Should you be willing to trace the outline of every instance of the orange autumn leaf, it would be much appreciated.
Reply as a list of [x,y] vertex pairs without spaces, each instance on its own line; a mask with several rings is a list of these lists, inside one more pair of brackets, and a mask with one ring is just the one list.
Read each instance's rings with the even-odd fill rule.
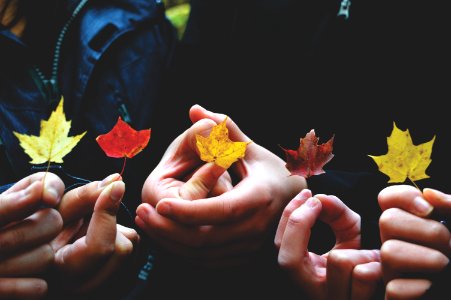
[[286,167],[291,173],[291,175],[298,175],[307,178],[314,175],[318,175],[324,173],[323,166],[331,160],[334,155],[332,154],[334,137],[324,144],[318,145],[318,139],[315,134],[313,128],[305,137],[300,139],[300,146],[295,150],[281,148],[285,151],[287,163]]
[[200,135],[196,134],[196,146],[199,151],[201,160],[208,162],[213,162],[217,165],[227,170],[237,159],[245,157],[246,148],[249,142],[234,142],[229,139],[228,132],[226,125],[227,118],[219,124],[214,126],[208,137],[204,137]]

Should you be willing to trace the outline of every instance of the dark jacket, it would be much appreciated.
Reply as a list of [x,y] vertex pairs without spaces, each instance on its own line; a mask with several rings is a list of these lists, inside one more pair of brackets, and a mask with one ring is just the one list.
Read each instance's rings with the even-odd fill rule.
[[[421,187],[431,187],[450,192],[448,174],[451,164],[448,154],[451,150],[449,126],[445,122],[448,118],[448,111],[445,106],[451,90],[445,80],[450,60],[444,36],[449,36],[449,19],[440,1],[404,1],[390,2],[353,0],[349,1],[335,0],[304,1],[294,0],[251,0],[226,2],[217,0],[192,0],[191,15],[176,60],[186,106],[196,102],[211,110],[229,115],[252,140],[284,158],[284,154],[278,145],[295,150],[299,145],[299,139],[313,128],[323,143],[335,134],[334,149],[335,157],[325,166],[326,174],[309,178],[309,186],[316,193],[332,193],[338,196],[362,216],[364,227],[363,237],[365,247],[379,247],[378,219],[381,212],[377,202],[378,191],[387,186],[388,177],[380,173],[368,155],[381,155],[387,152],[386,137],[390,135],[394,120],[401,129],[409,128],[415,144],[423,143],[437,134],[432,156],[432,162],[427,172],[432,178],[418,182]],[[275,280],[257,274],[244,281],[250,286],[255,281],[254,298],[279,291],[281,300],[286,290]],[[318,242],[310,248],[324,250],[331,244],[330,233],[325,229],[311,237]],[[346,2],[350,2],[348,19],[340,12]],[[419,104],[414,104],[412,99],[420,99]],[[344,173],[333,170],[351,171]]]
[[[47,89],[46,79],[56,79],[58,91],[64,98],[64,111],[68,120],[72,120],[70,136],[86,131],[86,135],[74,149],[64,159],[63,170],[53,169],[66,183],[66,187],[84,183],[88,180],[101,180],[109,174],[121,171],[122,159],[107,158],[96,142],[96,137],[109,131],[120,116],[136,129],[151,129],[158,133],[152,136],[149,147],[128,162],[124,175],[127,191],[118,222],[133,227],[134,223],[135,208],[141,201],[140,195],[143,182],[161,156],[159,152],[166,148],[157,138],[161,129],[156,123],[156,103],[163,100],[165,82],[176,41],[176,34],[172,26],[165,17],[162,2],[157,0],[118,0],[114,1],[90,1],[77,8],[84,1],[64,1],[65,5],[56,9],[47,5],[47,0],[42,2],[44,7],[37,6],[41,19],[34,23],[32,17],[23,39],[19,39],[4,28],[0,29],[0,191],[6,189],[8,185],[36,171],[29,163],[30,159],[20,147],[12,131],[39,136],[40,122],[47,119],[59,101],[59,95],[53,96],[52,91]],[[62,42],[58,61],[53,61],[52,54],[58,42]],[[110,287],[103,292],[104,297],[116,290]],[[115,294],[110,299],[119,298],[120,294]],[[132,274],[130,280],[137,278],[137,274]],[[52,74],[56,62],[57,73]],[[119,286],[127,284],[125,279]],[[159,111],[162,116],[166,113]]]
[[[97,135],[108,132],[120,116],[137,129],[151,128],[155,127],[155,106],[158,101],[162,101],[163,83],[175,44],[175,35],[170,23],[165,19],[161,1],[96,1],[88,2],[70,26],[63,40],[57,75],[58,87],[65,100],[64,111],[68,120],[72,120],[71,135],[87,131],[86,135],[70,154],[65,157],[63,167],[66,173],[90,180],[100,180],[112,172],[120,171],[121,160],[117,159],[107,158],[95,141]],[[29,45],[13,36],[6,30],[1,30],[0,35],[1,68],[0,72],[0,121],[1,159],[0,186],[17,180],[33,172],[29,163],[30,159],[20,147],[17,139],[12,132],[39,135],[40,120],[49,118],[50,111],[54,109],[60,98],[49,99],[42,81],[37,74],[36,67],[43,72],[46,79],[51,76],[44,70],[51,69],[52,60],[40,60],[34,51],[45,51],[33,44]],[[125,171],[124,178],[128,185],[141,185],[145,177],[139,175],[150,172],[158,156],[150,150],[152,146],[130,162]],[[46,51],[52,54],[57,37],[47,43]],[[30,35],[46,37],[50,34],[35,31]],[[60,12],[69,19],[72,12]],[[133,190],[128,186],[127,190]]]

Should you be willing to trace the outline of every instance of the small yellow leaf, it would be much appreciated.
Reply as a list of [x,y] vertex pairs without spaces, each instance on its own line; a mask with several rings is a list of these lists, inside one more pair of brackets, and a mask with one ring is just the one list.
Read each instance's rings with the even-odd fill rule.
[[389,183],[402,183],[408,178],[413,182],[421,179],[430,178],[426,173],[426,169],[432,161],[430,157],[432,152],[432,147],[435,140],[435,136],[428,142],[418,145],[414,145],[408,130],[403,131],[396,127],[395,122],[392,133],[387,139],[388,150],[387,154],[380,156],[370,156],[376,163],[380,171],[390,177]]
[[245,157],[246,147],[249,142],[234,142],[229,139],[228,134],[228,130],[226,126],[227,117],[223,122],[213,127],[209,137],[204,137],[200,135],[196,135],[196,145],[199,151],[201,160],[208,162],[215,162],[215,164],[225,169],[229,168],[237,159]]
[[52,112],[48,120],[41,120],[40,131],[40,135],[38,136],[29,135],[13,132],[15,136],[19,139],[20,145],[24,150],[32,159],[29,163],[33,164],[40,164],[48,162],[63,163],[63,157],[69,153],[87,132],[71,137],[68,136],[71,125],[71,121],[67,121],[63,109],[63,99],[62,97],[55,111]]

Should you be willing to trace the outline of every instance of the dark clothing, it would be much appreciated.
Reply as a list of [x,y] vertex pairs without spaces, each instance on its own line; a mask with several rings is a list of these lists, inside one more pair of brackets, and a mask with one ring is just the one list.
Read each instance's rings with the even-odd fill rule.
[[[193,0],[191,16],[184,41],[177,52],[170,99],[157,102],[162,92],[161,79],[173,47],[173,30],[161,17],[154,1],[137,1],[91,2],[73,24],[63,48],[59,79],[61,91],[65,97],[65,113],[72,122],[71,135],[87,130],[88,134],[64,160],[64,172],[91,180],[98,180],[120,169],[122,161],[106,157],[94,141],[96,136],[111,129],[119,115],[130,118],[132,126],[138,129],[152,128],[152,138],[148,148],[127,163],[124,179],[127,185],[126,204],[132,212],[139,201],[142,184],[165,148],[175,136],[190,125],[187,115],[188,108],[196,102],[211,110],[228,114],[257,143],[282,156],[279,146],[295,149],[300,139],[313,127],[323,143],[335,133],[335,158],[326,166],[327,174],[311,178],[308,185],[314,192],[336,194],[362,215],[365,228],[364,238],[368,247],[378,246],[377,221],[380,212],[376,200],[377,192],[386,182],[366,154],[384,154],[385,137],[390,133],[393,120],[402,128],[407,127],[421,138],[428,139],[439,130],[442,120],[428,115],[437,109],[438,116],[443,117],[444,111],[433,105],[432,98],[443,99],[438,90],[429,88],[430,83],[439,86],[432,66],[419,61],[414,73],[410,64],[425,47],[421,42],[402,44],[395,36],[405,36],[408,27],[391,32],[394,18],[408,13],[391,6],[388,17],[379,15],[388,11],[375,1],[356,1],[351,5],[351,18],[337,17],[340,4],[339,0],[306,1],[286,0],[268,1],[246,0],[227,2],[215,0]],[[237,268],[210,270],[191,265],[161,251],[142,268],[141,273],[151,269],[149,284],[132,293],[128,299],[223,298],[234,299],[287,298],[297,291],[289,279],[277,266],[277,254],[272,244],[275,232],[271,232],[263,250],[256,254],[248,265]],[[40,119],[46,119],[57,103],[48,103],[28,72],[34,63],[27,60],[29,48],[6,32],[1,33],[0,53],[10,54],[2,57],[0,75],[0,136],[4,143],[0,160],[0,183],[9,183],[31,173],[29,159],[19,147],[12,131],[37,135]],[[324,251],[335,241],[326,227],[320,224],[314,228],[312,250]],[[384,106],[393,102],[408,103],[413,95],[423,95],[431,105],[426,107],[409,104],[407,110]],[[435,178],[440,176],[439,172],[449,164],[449,159],[436,164],[434,156],[430,174]],[[438,136],[434,151],[446,151],[445,141]],[[363,172],[359,173],[331,172],[332,168]],[[415,76],[424,74],[431,76],[423,82]],[[114,289],[110,286],[103,290],[104,296]],[[42,67],[48,59],[36,62]],[[429,38],[423,31],[420,36]],[[433,61],[439,58],[428,56]]]
[[[175,44],[174,29],[164,17],[164,12],[160,1],[137,1],[89,2],[70,27],[64,39],[59,66],[58,78],[60,91],[64,97],[64,111],[68,120],[72,120],[70,136],[87,130],[87,134],[64,160],[63,168],[67,173],[90,180],[100,180],[109,174],[121,170],[122,160],[107,158],[96,142],[94,137],[109,131],[120,116],[128,121],[135,129],[155,128],[155,104],[162,97],[163,83]],[[0,74],[0,126],[2,171],[0,176],[0,185],[13,182],[33,172],[29,163],[30,159],[20,147],[18,141],[13,132],[39,135],[40,121],[48,118],[51,111],[56,107],[60,99],[49,99],[36,73],[35,66],[44,71],[40,66],[42,62],[31,60],[38,55],[32,51],[36,46],[27,44],[12,35],[6,29],[1,31],[0,38],[1,65]],[[152,140],[150,146],[128,163],[124,176],[128,191],[135,191],[132,197],[135,207],[140,201],[140,190],[146,174],[150,172],[160,156],[152,150],[152,144],[159,144]],[[45,36],[46,32],[34,32],[35,35]],[[47,52],[53,52],[53,45],[48,45]]]
[[[5,190],[10,184],[36,171],[29,163],[30,159],[20,147],[13,131],[26,134],[39,135],[40,122],[47,119],[59,101],[59,95],[54,97],[45,80],[51,78],[56,61],[51,57],[58,42],[62,37],[62,45],[57,62],[57,84],[59,91],[64,97],[64,112],[71,125],[70,136],[88,131],[80,142],[64,159],[63,170],[52,168],[65,182],[66,187],[86,183],[81,178],[87,180],[101,180],[108,175],[121,170],[123,159],[108,158],[97,144],[94,138],[109,131],[120,116],[136,129],[151,129],[158,134],[152,136],[150,144],[143,152],[128,161],[123,177],[127,187],[118,222],[134,228],[135,207],[141,202],[141,190],[145,179],[161,157],[161,153],[167,146],[157,139],[163,129],[156,124],[155,109],[157,101],[164,101],[164,83],[171,60],[176,41],[176,32],[164,15],[164,8],[160,0],[117,0],[113,1],[88,1],[77,15],[76,8],[82,1],[64,1],[65,5],[60,5],[58,10],[43,3],[43,7],[36,6],[36,13],[46,11],[38,21],[32,18],[22,39],[17,38],[5,28],[0,29],[0,191]],[[124,286],[123,290],[130,287],[126,284],[137,280],[137,271],[133,274],[117,273],[128,277],[105,289],[100,293],[103,299],[119,299],[121,295],[116,288]],[[51,297],[58,286],[50,284]],[[31,1],[30,5],[37,5],[38,1]]]
[[[426,142],[437,134],[432,156],[432,162],[427,172],[432,178],[418,182],[421,187],[430,187],[449,191],[447,176],[451,161],[447,156],[451,149],[449,128],[445,124],[448,113],[445,104],[450,95],[448,69],[450,52],[444,37],[449,36],[449,22],[444,9],[440,9],[440,2],[404,1],[390,2],[352,0],[349,10],[349,19],[339,14],[341,4],[346,1],[334,0],[305,1],[291,0],[262,1],[252,0],[227,2],[215,0],[192,0],[191,14],[182,43],[176,56],[176,68],[182,88],[175,92],[175,99],[184,99],[176,119],[189,121],[184,117],[190,104],[197,103],[213,111],[229,115],[252,140],[284,158],[280,147],[294,149],[299,146],[299,138],[314,128],[322,143],[335,134],[334,150],[335,156],[325,167],[327,174],[309,178],[309,187],[316,193],[329,193],[337,195],[362,216],[364,248],[379,247],[378,219],[381,212],[377,202],[377,192],[387,185],[388,177],[379,172],[376,165],[367,155],[384,155],[387,150],[386,137],[390,135],[394,120],[401,129],[409,128],[415,144]],[[293,290],[279,271],[269,272],[268,261],[276,259],[275,253],[268,251],[264,260],[256,257],[254,268],[262,272],[226,275],[226,279],[204,276],[190,280],[189,273],[171,275],[175,282],[184,282],[182,287],[189,286],[191,281],[199,282],[196,296],[208,297],[223,287],[224,282],[230,283],[225,295],[235,298],[274,296],[284,300]],[[311,249],[324,250],[334,242],[328,229],[319,225],[318,232],[313,234]],[[236,282],[245,286],[249,294],[235,293]],[[185,290],[172,290],[161,283],[160,288],[176,295]],[[211,288],[204,290],[203,282],[208,282]],[[353,173],[345,173],[332,170],[345,170]],[[268,239],[268,250],[273,241]]]

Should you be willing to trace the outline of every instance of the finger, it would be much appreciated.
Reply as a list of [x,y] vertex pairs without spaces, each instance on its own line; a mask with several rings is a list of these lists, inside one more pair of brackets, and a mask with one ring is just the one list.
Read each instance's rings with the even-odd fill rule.
[[11,276],[25,276],[29,274],[36,274],[44,272],[52,263],[54,258],[54,253],[52,248],[47,243],[38,247],[28,251],[3,259],[0,265],[0,277]]
[[43,190],[39,196],[43,203],[51,207],[53,207],[58,204],[64,192],[65,186],[61,179],[56,175],[50,172],[38,172],[24,178],[12,186],[11,188],[4,192],[5,195],[16,192],[19,192],[26,189],[31,185],[36,182],[40,183],[42,185],[44,179],[44,185]]
[[[241,182],[241,188],[236,188],[226,193],[213,198],[201,199],[194,201],[189,201],[177,199],[162,199],[156,206],[158,213],[164,216],[185,224],[196,225],[205,225],[229,223],[235,222],[256,211],[261,207],[261,199],[257,197],[254,189]],[[245,202],[238,199],[245,199]]]
[[428,188],[423,189],[423,195],[428,202],[440,213],[448,216],[451,215],[451,195],[440,192],[440,191]]
[[139,243],[140,239],[140,237],[136,230],[133,229],[128,227],[123,226],[119,224],[117,224],[117,230],[129,240],[134,244],[135,244]]
[[340,249],[338,250],[333,250],[328,254],[327,261],[327,290],[334,299],[349,299],[351,295],[350,289],[352,281],[352,277],[355,266],[372,262],[378,262],[380,259],[379,250],[366,250],[344,249]]
[[74,189],[68,192],[64,195],[58,208],[59,211],[62,216],[65,223],[69,223],[84,217],[91,214],[97,200],[102,191],[111,183],[115,181],[121,180],[121,176],[118,174],[111,174],[101,181],[95,181]]
[[133,243],[124,235],[121,232],[117,232],[115,244],[115,249],[113,254],[104,265],[100,269],[96,274],[92,276],[87,280],[83,281],[86,283],[76,290],[82,293],[91,290],[100,285],[104,282],[117,270],[121,267],[126,259],[133,251]]
[[100,195],[95,205],[94,210],[88,229],[86,236],[74,242],[73,244],[64,246],[56,253],[55,260],[56,264],[68,272],[73,273],[82,273],[96,266],[114,252],[114,247],[117,233],[116,226],[116,214],[125,190],[125,184],[121,181],[116,181],[107,186]]
[[437,272],[439,272],[448,264],[449,260],[444,254],[436,250],[422,246],[397,240],[388,240],[381,246],[381,255],[384,277],[386,282],[399,276],[399,274],[408,273],[414,273],[431,274]]
[[386,300],[407,300],[418,299],[426,293],[426,292],[432,285],[431,281],[424,279],[394,279],[389,282],[386,286]]
[[[193,123],[195,123],[202,119],[210,119],[214,121],[219,124],[225,120],[227,116],[222,114],[214,113],[205,109],[199,105],[195,105],[191,107],[189,112],[190,118]],[[252,142],[239,128],[230,118],[227,118],[227,127],[229,130],[229,136],[231,140],[245,142]]]
[[196,134],[204,135],[209,133],[212,127],[217,124],[210,120],[203,120],[194,124],[182,134],[174,140],[168,148],[157,166],[147,178],[143,186],[142,193],[142,201],[153,205],[154,207],[162,198],[180,198],[179,189],[184,181],[183,179],[203,164],[197,152],[196,141]]
[[224,172],[219,178],[217,182],[206,197],[202,197],[205,198],[209,198],[218,196],[230,191],[233,189],[232,180],[230,175],[229,172]]
[[445,253],[450,253],[451,249],[450,247],[451,234],[447,228],[439,222],[433,220],[421,218],[397,208],[392,208],[383,212],[379,220],[379,223],[382,242],[392,239],[401,240],[422,245],[428,247],[441,251]]
[[278,256],[278,261],[279,265],[286,269],[291,270],[299,269],[301,278],[304,278],[303,274],[312,271],[307,269],[303,265],[303,261],[308,252],[307,248],[310,239],[311,229],[319,216],[322,207],[320,201],[315,198],[310,198],[298,208],[293,211],[288,220],[283,235]]
[[[220,261],[239,258],[249,260],[255,257],[255,253],[261,250],[262,244],[261,239],[251,239],[238,242],[231,242],[219,246],[215,245],[204,246],[192,245],[168,238],[167,236],[155,230],[151,230],[138,215],[135,220],[136,224],[158,245],[167,251],[176,255],[195,261],[198,265],[200,264],[205,265],[214,264]],[[195,240],[201,240],[202,238],[200,232],[190,236]]]
[[197,170],[187,182],[180,187],[179,193],[181,198],[184,199],[191,200],[205,198],[213,188],[216,184],[221,176],[221,175],[227,170],[213,163],[207,163]]
[[116,226],[116,215],[125,192],[125,184],[121,181],[117,181],[110,184],[100,195],[95,205],[94,210],[86,236],[86,241],[89,246],[94,249],[107,249],[115,242],[117,233]]
[[83,225],[83,219],[79,219],[78,221],[75,221],[66,225],[56,238],[50,242],[50,246],[52,247],[55,253],[64,246],[68,244],[71,240],[73,240],[80,229]]
[[48,286],[45,280],[36,278],[0,278],[0,299],[15,299],[32,300],[39,299],[43,298],[47,294]]
[[352,275],[351,300],[363,300],[372,299],[376,291],[378,284],[382,284],[382,267],[380,262],[370,262],[368,263],[360,264],[354,267]]
[[12,253],[19,250],[22,251],[48,242],[58,235],[58,234],[62,228],[62,219],[58,212],[54,209],[49,208],[40,210],[24,220],[6,228],[0,231],[0,255]]
[[178,243],[186,247],[198,249],[215,246],[223,247],[231,243],[240,242],[260,238],[268,226],[270,221],[263,218],[257,218],[258,222],[253,218],[249,218],[242,221],[231,224],[198,226],[185,225],[174,221],[158,214],[153,207],[146,203],[140,205],[137,210],[137,215],[142,223],[136,222],[138,226],[146,232],[150,236],[157,234],[168,240]]
[[336,237],[336,243],[333,249],[356,249],[360,248],[360,237],[361,221],[360,216],[348,207],[338,198],[334,196],[322,195],[315,195],[321,202],[323,208],[320,217],[321,220],[330,226]]
[[275,237],[274,242],[277,248],[280,248],[281,243],[283,235],[289,218],[293,211],[303,204],[308,198],[312,197],[312,194],[310,190],[306,189],[304,189],[297,195],[291,200],[284,210],[281,217],[276,233]]
[[396,186],[391,186],[384,189],[379,193],[378,198],[379,204],[382,210],[384,211],[390,208],[399,208],[418,216],[423,217],[430,215],[433,210],[433,206],[428,202],[424,199],[422,194],[419,190],[412,186],[406,185],[398,185]]

